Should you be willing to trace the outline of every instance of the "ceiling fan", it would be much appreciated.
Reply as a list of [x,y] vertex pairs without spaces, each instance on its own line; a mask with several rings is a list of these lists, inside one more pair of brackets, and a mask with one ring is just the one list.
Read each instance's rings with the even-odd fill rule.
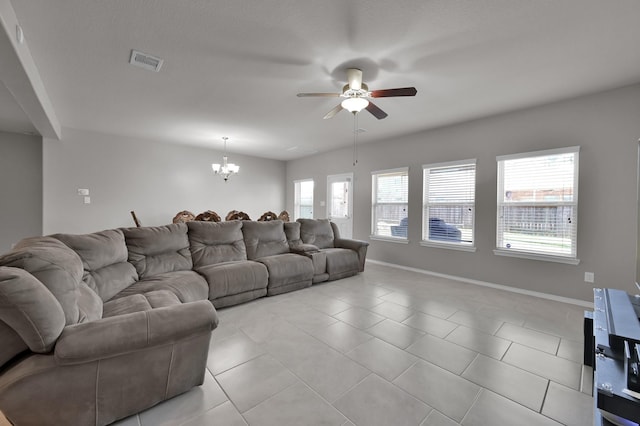
[[362,70],[355,68],[350,68],[346,70],[348,83],[342,88],[342,93],[298,93],[297,97],[341,97],[345,98],[342,102],[326,114],[323,118],[328,119],[333,117],[342,110],[345,109],[355,114],[363,109],[365,109],[378,119],[382,119],[386,118],[388,114],[381,109],[367,98],[395,97],[400,96],[415,96],[417,92],[416,87],[410,87],[369,91],[368,86],[362,82]]

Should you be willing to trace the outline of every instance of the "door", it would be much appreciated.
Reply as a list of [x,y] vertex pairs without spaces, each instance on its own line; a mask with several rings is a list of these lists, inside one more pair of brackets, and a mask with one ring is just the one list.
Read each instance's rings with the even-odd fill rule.
[[328,201],[327,206],[327,217],[336,224],[340,232],[340,236],[344,238],[352,238],[353,224],[353,173],[347,173],[349,174],[331,175],[327,177],[327,186],[328,192],[327,197]]

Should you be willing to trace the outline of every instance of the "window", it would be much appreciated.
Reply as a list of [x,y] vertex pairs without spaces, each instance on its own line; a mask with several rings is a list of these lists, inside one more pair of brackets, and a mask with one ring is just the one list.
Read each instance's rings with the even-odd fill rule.
[[430,245],[464,249],[472,249],[474,245],[474,227],[476,159],[427,165],[423,165],[423,196],[422,245]]
[[385,170],[372,173],[372,236],[396,238],[407,240],[408,205],[408,168],[400,168],[402,169]]
[[301,218],[313,218],[313,201],[314,181],[310,179],[308,180],[302,180],[294,181],[294,220]]
[[339,180],[329,182],[329,190],[330,196],[328,197],[330,201],[329,210],[329,215],[330,219],[337,218],[346,218],[350,217],[350,195],[349,191],[350,181],[343,179],[337,179]]
[[576,264],[580,261],[576,258],[579,146],[560,149],[497,157],[498,169],[497,216],[497,244],[496,254],[555,261]]

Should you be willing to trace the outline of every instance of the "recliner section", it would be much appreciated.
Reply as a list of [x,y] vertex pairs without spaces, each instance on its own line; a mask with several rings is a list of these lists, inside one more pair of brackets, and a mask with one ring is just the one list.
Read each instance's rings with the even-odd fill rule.
[[217,309],[249,301],[267,295],[268,272],[265,266],[259,263],[248,260],[246,246],[242,229],[244,223],[240,221],[214,222],[187,222],[191,253],[194,260],[194,270],[206,279],[208,286],[208,297]]
[[253,222],[247,221],[243,223],[243,233],[247,250],[248,259],[261,263],[267,268],[268,274],[267,295],[275,295],[311,286],[313,274],[313,265],[310,259],[291,253],[282,221]]

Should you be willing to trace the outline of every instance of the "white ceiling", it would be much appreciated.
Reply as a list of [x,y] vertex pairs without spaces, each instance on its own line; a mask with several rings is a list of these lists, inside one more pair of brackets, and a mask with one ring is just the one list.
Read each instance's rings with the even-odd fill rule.
[[[361,68],[370,89],[416,86],[418,96],[376,99],[376,104],[390,115],[380,122],[365,111],[359,114],[360,143],[387,139],[440,126],[640,82],[640,0],[322,0],[188,0],[10,0],[59,122],[66,127],[222,149],[222,136],[229,136],[229,151],[269,158],[285,160],[349,145],[353,136],[353,117],[344,111],[329,121],[321,118],[340,101],[336,98],[297,98],[297,92],[335,92],[345,83],[344,69],[354,66]],[[152,73],[128,64],[131,48],[164,58],[161,73]],[[24,116],[0,105],[0,128],[8,125],[12,114],[20,131]],[[8,98],[0,86],[0,104]]]

